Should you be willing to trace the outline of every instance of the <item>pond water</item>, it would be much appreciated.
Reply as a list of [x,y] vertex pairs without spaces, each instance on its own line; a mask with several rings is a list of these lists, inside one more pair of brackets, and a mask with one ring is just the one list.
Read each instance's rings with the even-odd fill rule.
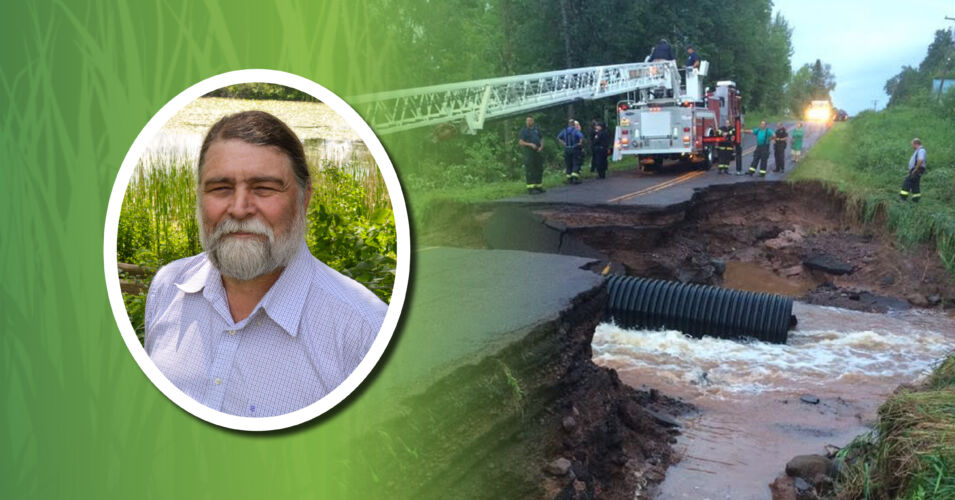
[[249,110],[261,110],[273,114],[288,124],[304,143],[307,155],[340,166],[371,161],[370,153],[357,134],[344,119],[323,102],[312,102],[232,99],[211,97],[198,99],[188,105],[170,119],[147,147],[146,156],[164,156],[171,155],[197,159],[203,138],[212,124],[224,115]]

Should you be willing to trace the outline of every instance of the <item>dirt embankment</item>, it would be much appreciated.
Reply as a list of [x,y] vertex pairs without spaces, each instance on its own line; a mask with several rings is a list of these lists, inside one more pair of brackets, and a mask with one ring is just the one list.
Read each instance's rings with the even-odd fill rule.
[[[562,247],[584,247],[606,259],[612,271],[631,275],[787,294],[810,303],[876,312],[913,306],[955,308],[955,284],[930,243],[900,249],[885,229],[879,214],[867,224],[861,223],[844,198],[815,183],[760,182],[711,186],[696,193],[691,201],[666,207],[583,206],[577,205],[527,206],[546,225],[561,233]],[[517,248],[524,231],[512,231],[508,238],[497,238],[491,246]],[[487,206],[483,211],[474,208],[469,224],[495,220]]]
[[370,434],[355,450],[394,449],[394,455],[384,453],[354,457],[355,467],[367,467],[378,478],[400,478],[400,482],[371,482],[350,486],[350,491],[359,491],[372,498],[394,496],[397,487],[403,497],[426,498],[634,498],[634,492],[645,492],[663,479],[666,469],[674,460],[669,443],[677,432],[669,415],[684,413],[691,407],[651,392],[639,391],[621,383],[614,371],[593,364],[591,344],[596,325],[601,321],[606,300],[605,284],[580,296],[558,319],[529,331],[523,339],[474,364],[462,366],[428,387],[424,392],[405,401],[400,416],[390,419],[376,432]]

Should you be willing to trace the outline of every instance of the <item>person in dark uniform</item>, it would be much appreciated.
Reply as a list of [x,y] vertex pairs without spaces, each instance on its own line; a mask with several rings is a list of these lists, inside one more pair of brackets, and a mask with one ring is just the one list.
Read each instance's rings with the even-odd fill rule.
[[526,116],[525,125],[521,130],[519,134],[519,146],[522,150],[525,168],[526,184],[527,189],[530,194],[542,193],[545,191],[542,186],[542,135],[539,129],[535,124],[533,116]]
[[718,160],[718,174],[729,174],[729,164],[732,160],[735,149],[734,137],[736,133],[735,127],[732,126],[730,120],[725,120],[724,125],[717,130],[717,136],[721,138],[717,146]]
[[687,48],[688,56],[686,62],[686,67],[691,68],[698,69],[700,66],[700,60],[699,56],[695,51],[694,47],[690,46]]
[[664,61],[669,60],[675,60],[672,48],[667,40],[663,38],[654,46],[649,57],[648,58],[650,62]]
[[779,123],[777,128],[774,133],[773,142],[775,166],[774,171],[777,172],[784,172],[785,168],[785,154],[788,135],[787,131],[782,123]]
[[595,122],[590,135],[590,139],[592,152],[592,169],[596,170],[599,179],[605,179],[606,173],[608,166],[607,158],[611,150],[611,139],[603,124],[599,122]]
[[572,184],[576,184],[580,183],[580,177],[579,170],[580,168],[579,155],[582,150],[584,137],[582,133],[579,129],[579,124],[573,119],[569,119],[567,127],[558,134],[557,139],[564,148],[565,172],[565,182]]

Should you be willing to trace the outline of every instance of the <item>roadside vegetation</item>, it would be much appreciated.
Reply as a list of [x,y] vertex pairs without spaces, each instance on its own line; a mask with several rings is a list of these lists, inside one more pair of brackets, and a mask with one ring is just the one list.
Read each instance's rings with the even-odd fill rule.
[[[359,281],[386,302],[390,301],[395,274],[397,241],[393,213],[384,182],[375,163],[356,160],[342,165],[311,156],[309,163],[314,189],[314,193],[307,211],[308,225],[306,243],[314,256],[338,271]],[[144,332],[144,314],[146,290],[156,271],[168,262],[201,253],[196,215],[195,160],[173,155],[159,155],[146,158],[139,163],[127,189],[120,215],[117,239],[117,257],[119,262],[137,265],[145,269],[145,276],[121,272],[121,278],[140,286],[141,290],[123,294],[130,319],[141,340]]]
[[[882,215],[902,246],[933,241],[946,268],[955,276],[955,90],[940,95],[932,91],[930,85],[933,76],[945,71],[948,57],[955,56],[955,47],[947,31],[939,30],[919,69],[908,67],[887,82],[886,90],[890,97],[890,105],[881,112],[865,111],[843,123],[837,123],[812,149],[791,176],[792,180],[820,179],[849,197],[864,221]],[[899,193],[912,152],[911,139],[920,137],[927,152],[927,171],[921,182],[922,199],[919,204],[899,202]]]
[[837,458],[842,464],[834,499],[944,499],[955,498],[955,353],[943,361],[921,387],[901,389],[881,406],[878,412],[878,422],[871,433],[861,436],[838,453]]

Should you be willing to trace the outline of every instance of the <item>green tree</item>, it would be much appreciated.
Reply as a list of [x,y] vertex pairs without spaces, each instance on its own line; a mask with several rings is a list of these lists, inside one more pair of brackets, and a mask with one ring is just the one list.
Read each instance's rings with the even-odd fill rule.
[[947,30],[937,30],[933,41],[929,46],[925,57],[917,69],[910,66],[904,66],[901,71],[886,82],[884,89],[890,98],[888,106],[893,106],[905,103],[910,103],[918,97],[927,96],[930,91],[933,78],[949,78],[955,56],[955,43],[952,39],[951,33]]

